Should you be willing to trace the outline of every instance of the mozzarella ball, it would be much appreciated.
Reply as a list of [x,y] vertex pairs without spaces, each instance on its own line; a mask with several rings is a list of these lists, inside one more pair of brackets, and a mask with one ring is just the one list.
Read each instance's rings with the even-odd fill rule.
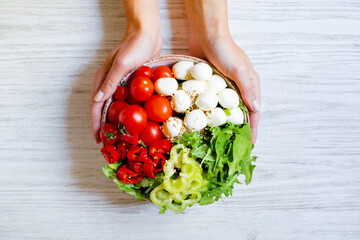
[[167,78],[162,78],[158,79],[155,83],[155,90],[159,95],[168,96],[169,96],[175,93],[178,88],[178,83],[175,78],[165,77]]
[[218,98],[216,93],[212,91],[204,91],[206,92],[202,92],[198,97],[195,102],[196,106],[198,106],[201,110],[205,111],[209,111],[213,109],[217,106],[218,102]]
[[222,109],[218,107],[214,109],[209,113],[207,115],[207,121],[208,119],[207,125],[211,127],[217,127],[222,125],[227,121],[227,117],[223,109]]
[[239,97],[237,93],[233,89],[227,88],[222,90],[218,93],[218,100],[220,104],[223,108],[232,109],[233,109],[239,106]]
[[186,114],[185,118],[184,119],[184,123],[187,129],[191,132],[195,131],[199,131],[206,127],[207,123],[207,119],[204,112],[202,110],[198,109],[196,109]]
[[204,63],[198,63],[194,65],[190,70],[192,77],[197,80],[204,81],[208,80],[212,75],[213,72],[211,67],[208,64]]
[[169,138],[173,138],[178,137],[184,132],[184,124],[182,120],[180,118],[176,117],[170,117],[170,118],[166,120],[164,124],[162,126],[162,131],[165,137]]
[[174,94],[171,100],[171,103],[172,107],[176,112],[181,113],[185,111],[191,107],[191,99],[187,93],[182,90],[177,90]]
[[231,109],[229,110],[230,114],[231,115],[227,116],[227,121],[232,123],[236,125],[239,125],[243,123],[244,121],[244,115],[242,111],[239,107],[235,107],[237,108]]
[[226,88],[227,86],[227,85],[224,79],[220,76],[216,74],[213,74],[206,82],[206,90],[211,91],[213,91],[217,93]]
[[206,82],[194,80],[188,80],[182,83],[182,90],[183,90],[191,96],[196,96],[201,93],[205,91],[206,83]]
[[191,67],[195,66],[194,65],[194,63],[190,61],[180,61],[173,65],[172,70],[175,77],[176,78],[180,80],[187,80],[192,78],[190,71]]

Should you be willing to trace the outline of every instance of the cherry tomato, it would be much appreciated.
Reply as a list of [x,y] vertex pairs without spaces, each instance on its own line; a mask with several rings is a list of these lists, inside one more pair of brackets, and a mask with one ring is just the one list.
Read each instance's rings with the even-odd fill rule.
[[146,66],[142,66],[136,70],[135,73],[135,78],[140,77],[145,77],[150,79],[152,76],[152,71],[150,67]]
[[135,78],[130,87],[130,93],[132,97],[136,100],[141,101],[145,101],[147,100],[153,95],[154,91],[154,85],[150,79],[143,77],[137,77],[139,78]]
[[116,124],[118,123],[118,120],[119,114],[121,111],[122,110],[128,106],[128,105],[125,101],[121,101],[117,100],[117,101],[112,102],[108,110],[108,115],[107,115],[109,122]]
[[151,81],[155,83],[159,78],[172,77],[174,76],[172,70],[167,66],[159,66],[153,69],[152,76]]
[[145,127],[139,134],[139,139],[142,140],[145,145],[148,146],[153,142],[159,140],[160,140],[163,138],[163,134],[158,123],[153,121],[148,121],[146,126]]
[[170,102],[167,98],[159,95],[154,95],[145,103],[144,107],[147,113],[149,119],[155,121],[159,122],[163,122],[167,120],[168,118],[172,116],[173,112]]
[[138,105],[143,106],[144,102],[143,101],[139,101],[135,99],[130,95],[129,95],[127,99],[127,102],[130,104],[134,105]]
[[141,107],[137,105],[129,105],[129,106],[122,110],[119,115],[119,123],[123,124],[128,132],[129,134],[133,135],[137,133],[142,131],[145,127],[147,123],[147,119],[148,119],[146,111]]
[[[125,133],[120,136],[120,141],[122,141],[128,143],[129,145],[131,144],[133,145],[138,144],[138,139],[139,141],[138,136],[139,134],[138,133],[131,135],[129,133]],[[127,150],[129,147],[130,146],[126,146]]]
[[114,94],[115,99],[116,99],[120,101],[124,101],[129,95],[129,89],[127,87],[123,86],[118,86]]
[[111,123],[107,123],[106,125],[105,123],[100,132],[100,137],[103,143],[104,142],[106,144],[111,144],[115,143],[119,140],[120,136],[120,131],[117,126],[117,125]]

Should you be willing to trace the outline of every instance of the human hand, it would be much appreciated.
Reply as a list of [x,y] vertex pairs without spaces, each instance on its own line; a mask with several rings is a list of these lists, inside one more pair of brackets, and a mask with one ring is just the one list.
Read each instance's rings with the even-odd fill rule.
[[252,133],[252,143],[255,144],[257,137],[257,130],[260,117],[260,106],[261,102],[260,91],[260,80],[259,76],[254,69],[250,60],[243,50],[236,45],[231,36],[227,21],[226,0],[219,0],[201,1],[192,1],[188,0],[186,4],[189,20],[191,32],[189,42],[191,55],[201,58],[206,59],[214,65],[217,69],[236,83],[241,93],[242,98],[249,110],[251,131]]
[[132,1],[124,1],[124,6],[128,22],[127,30],[121,43],[114,48],[108,55],[105,61],[96,71],[93,84],[91,108],[91,122],[93,135],[97,143],[101,143],[100,136],[100,125],[102,110],[106,100],[112,96],[121,80],[132,70],[141,66],[147,60],[160,55],[162,43],[160,34],[159,17],[156,13],[158,9],[157,1]]

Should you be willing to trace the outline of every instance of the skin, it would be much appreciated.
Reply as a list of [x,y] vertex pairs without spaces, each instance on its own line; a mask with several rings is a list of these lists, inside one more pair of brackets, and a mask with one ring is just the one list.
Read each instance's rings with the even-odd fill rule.
[[[260,80],[248,57],[242,49],[237,46],[232,37],[228,26],[227,5],[227,0],[185,0],[191,32],[189,42],[190,51],[191,55],[208,60],[225,75],[234,81],[240,89],[243,98],[250,111],[250,122],[252,134],[252,143],[255,144],[257,136],[257,131],[260,115]],[[127,20],[127,30],[122,42],[111,51],[105,61],[95,74],[93,89],[93,99],[91,106],[92,129],[96,142],[99,143],[100,121],[102,109],[106,100],[114,93],[119,82],[130,71],[142,65],[143,62],[160,54],[161,48],[160,24],[157,0],[124,0],[123,2]]]

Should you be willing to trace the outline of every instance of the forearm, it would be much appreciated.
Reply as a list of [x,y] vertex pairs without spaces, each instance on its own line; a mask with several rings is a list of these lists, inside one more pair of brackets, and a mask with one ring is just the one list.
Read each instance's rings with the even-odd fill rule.
[[160,22],[158,4],[158,0],[123,0],[123,4],[127,21],[127,33],[136,32],[152,32],[156,34],[160,34]]
[[196,36],[200,38],[210,39],[215,37],[231,37],[228,24],[227,5],[227,0],[185,0],[186,7],[192,36]]

